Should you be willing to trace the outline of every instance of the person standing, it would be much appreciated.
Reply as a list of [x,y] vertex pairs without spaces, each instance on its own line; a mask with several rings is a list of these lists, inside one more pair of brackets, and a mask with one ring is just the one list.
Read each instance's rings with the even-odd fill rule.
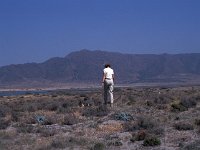
[[[105,68],[103,70],[103,77],[102,81],[104,89],[104,103],[106,106],[109,102],[110,104],[110,106],[113,107],[113,103],[114,99],[113,96],[114,80],[114,72],[112,68],[111,70],[111,65],[109,64],[105,64]],[[109,96],[109,100],[108,102],[108,98]]]

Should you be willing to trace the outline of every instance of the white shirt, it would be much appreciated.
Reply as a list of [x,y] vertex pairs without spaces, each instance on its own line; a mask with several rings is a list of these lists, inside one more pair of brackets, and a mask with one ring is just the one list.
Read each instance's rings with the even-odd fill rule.
[[113,79],[113,76],[112,76],[114,73],[113,69],[112,69],[108,67],[106,69],[105,67],[103,71],[105,75],[105,78],[112,79]]

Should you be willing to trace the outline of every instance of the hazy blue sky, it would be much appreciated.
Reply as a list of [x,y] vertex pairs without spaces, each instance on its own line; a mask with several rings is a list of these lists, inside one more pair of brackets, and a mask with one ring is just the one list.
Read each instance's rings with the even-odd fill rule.
[[57,56],[62,57],[71,52],[83,49],[113,51],[128,53],[179,53],[200,52],[200,0],[0,0],[0,66],[14,63],[41,62],[51,57]]

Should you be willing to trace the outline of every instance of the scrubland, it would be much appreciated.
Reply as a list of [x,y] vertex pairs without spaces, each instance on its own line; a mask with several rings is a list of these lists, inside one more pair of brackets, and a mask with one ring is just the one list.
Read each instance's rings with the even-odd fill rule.
[[183,87],[127,87],[115,88],[114,93],[115,102],[113,107],[103,105],[102,89],[96,89],[79,92],[79,90],[63,90],[55,91],[45,94],[29,94],[17,96],[0,96],[0,149],[10,149],[14,150],[23,149],[30,150],[77,149],[100,150],[108,149],[111,150],[125,149],[136,150],[146,150],[150,149],[155,150],[188,150],[192,149],[196,150],[200,149],[200,86],[187,86]]

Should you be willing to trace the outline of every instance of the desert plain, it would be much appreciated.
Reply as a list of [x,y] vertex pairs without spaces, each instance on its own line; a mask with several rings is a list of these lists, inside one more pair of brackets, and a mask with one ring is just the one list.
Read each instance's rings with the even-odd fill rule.
[[56,149],[75,150],[81,149],[82,150],[143,150],[200,150],[200,86],[190,86],[175,86],[169,87],[163,86],[141,87],[118,87],[114,89],[114,106],[107,105],[103,105],[103,93],[101,88],[75,89],[65,89],[55,90],[45,93],[34,93],[27,92],[26,94],[13,96],[0,96],[0,149],[4,150],[52,150]]

